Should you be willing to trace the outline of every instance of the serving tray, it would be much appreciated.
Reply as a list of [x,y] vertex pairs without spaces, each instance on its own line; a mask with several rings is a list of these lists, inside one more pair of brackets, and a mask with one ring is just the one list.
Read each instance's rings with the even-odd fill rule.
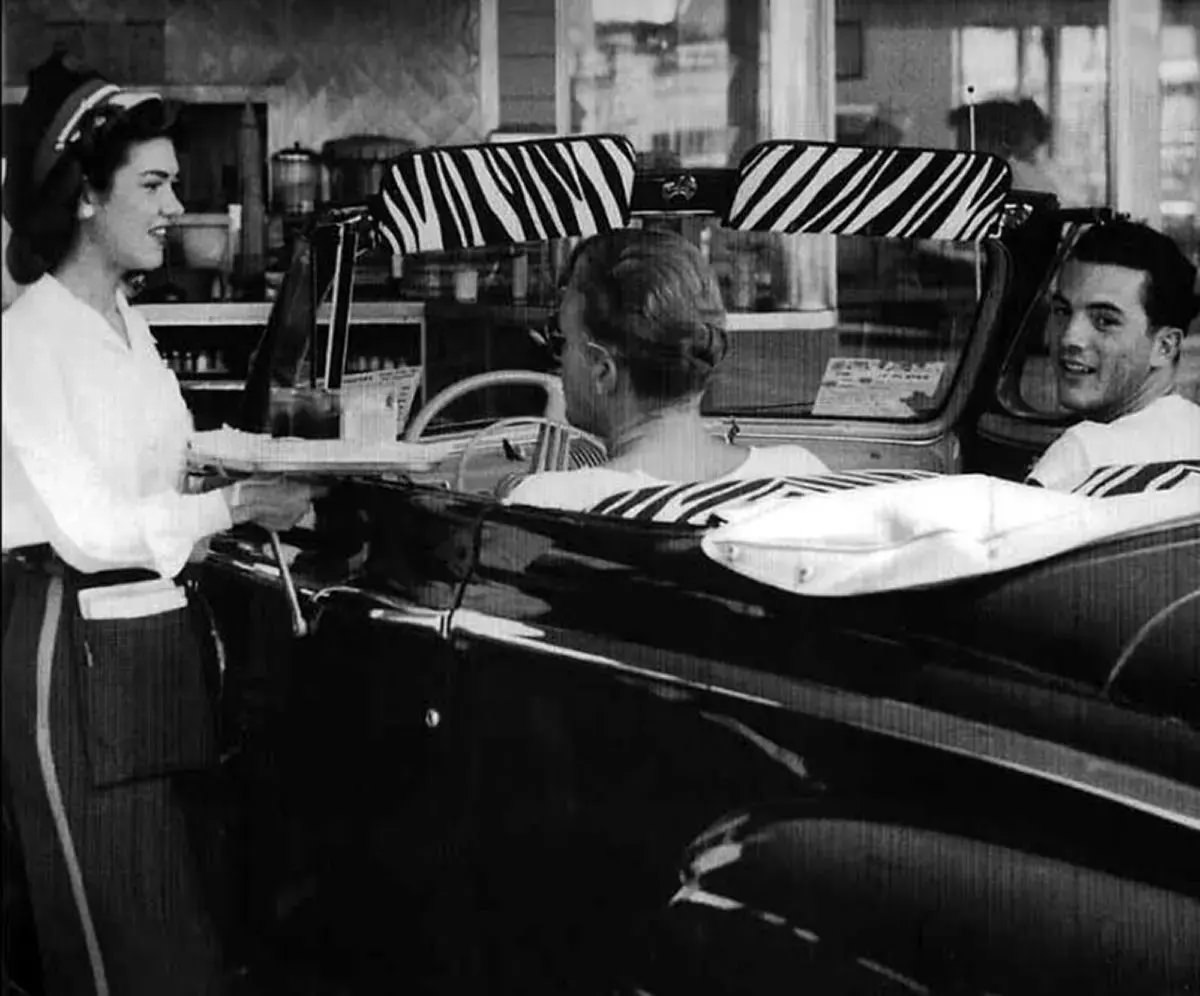
[[295,476],[370,475],[429,471],[453,452],[445,443],[375,442],[337,439],[307,439],[292,437],[275,437],[224,427],[220,429],[195,433],[189,441],[188,462],[192,468],[217,470],[228,475],[279,474]]

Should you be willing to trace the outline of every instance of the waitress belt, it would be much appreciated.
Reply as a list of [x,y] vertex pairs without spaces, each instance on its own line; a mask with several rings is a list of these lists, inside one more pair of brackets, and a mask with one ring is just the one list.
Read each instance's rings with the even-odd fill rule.
[[99,788],[137,779],[208,768],[217,760],[217,743],[212,693],[206,665],[216,647],[214,635],[200,598],[189,581],[178,590],[178,604],[164,609],[149,605],[146,613],[117,618],[83,618],[79,601],[100,594],[118,596],[157,576],[145,571],[117,571],[88,575],[72,569],[46,547],[31,547],[5,554],[6,595],[12,583],[9,572],[22,571],[45,577],[45,607],[38,641],[39,685],[51,678],[41,674],[41,663],[55,660],[57,642],[62,640],[73,671],[73,689],[92,786]]

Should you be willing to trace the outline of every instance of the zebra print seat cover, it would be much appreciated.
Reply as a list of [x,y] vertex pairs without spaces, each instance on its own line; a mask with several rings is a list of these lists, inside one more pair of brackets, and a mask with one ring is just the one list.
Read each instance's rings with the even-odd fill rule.
[[385,173],[375,211],[394,253],[398,255],[589,235],[626,226],[629,218],[636,156],[631,142],[620,135],[593,135],[498,144],[483,144],[415,150],[393,160]]
[[[767,478],[681,484],[667,483],[622,492],[607,497],[589,509],[593,513],[638,520],[698,525],[708,525],[724,513],[768,499],[789,498],[943,476],[933,472],[910,470],[865,470],[806,477]],[[1097,468],[1084,482],[1072,489],[1074,493],[1097,497],[1110,497],[1189,486],[1200,487],[1200,459]],[[582,460],[576,466],[587,465]]]
[[1141,464],[1103,466],[1096,469],[1082,482],[1071,489],[1073,493],[1097,497],[1110,497],[1152,491],[1163,491],[1186,485],[1200,486],[1200,459],[1191,459]]
[[866,470],[809,476],[712,481],[685,484],[671,483],[649,486],[608,496],[589,509],[593,513],[639,520],[705,526],[724,513],[762,500],[803,496],[941,476],[932,472],[912,470]]
[[1011,180],[1011,168],[1002,159],[981,153],[907,148],[876,148],[845,146],[829,143],[782,140],[762,143],[750,149],[740,163],[732,203],[721,223],[736,230],[790,233],[818,233],[943,240],[976,241],[998,233]]

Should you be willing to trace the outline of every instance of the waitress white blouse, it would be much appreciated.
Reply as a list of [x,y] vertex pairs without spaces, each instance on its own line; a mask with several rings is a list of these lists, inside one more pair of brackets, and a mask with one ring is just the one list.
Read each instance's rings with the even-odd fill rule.
[[181,494],[191,418],[175,377],[159,356],[147,323],[118,291],[117,304],[129,335],[129,343],[99,314],[49,274],[27,289],[4,314],[2,341],[2,517],[0,525],[4,550],[46,542],[70,565],[85,573],[132,567],[147,568],[172,578],[182,569],[197,541],[232,526],[226,502],[219,490],[200,495]]

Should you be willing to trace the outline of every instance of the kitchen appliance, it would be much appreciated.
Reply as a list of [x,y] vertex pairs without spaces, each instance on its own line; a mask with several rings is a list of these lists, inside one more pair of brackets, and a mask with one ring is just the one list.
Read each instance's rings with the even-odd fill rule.
[[312,214],[318,204],[321,184],[321,159],[313,150],[303,148],[298,142],[291,147],[277,151],[271,156],[273,208],[277,213],[292,217]]
[[329,171],[331,201],[335,204],[346,205],[364,203],[370,197],[378,193],[387,163],[403,153],[415,149],[415,143],[405,139],[376,135],[354,135],[325,142],[321,154]]
[[230,232],[231,228],[229,215],[224,213],[187,213],[177,217],[169,231],[177,232],[182,248],[185,264],[190,268],[204,270],[228,270],[231,261]]

